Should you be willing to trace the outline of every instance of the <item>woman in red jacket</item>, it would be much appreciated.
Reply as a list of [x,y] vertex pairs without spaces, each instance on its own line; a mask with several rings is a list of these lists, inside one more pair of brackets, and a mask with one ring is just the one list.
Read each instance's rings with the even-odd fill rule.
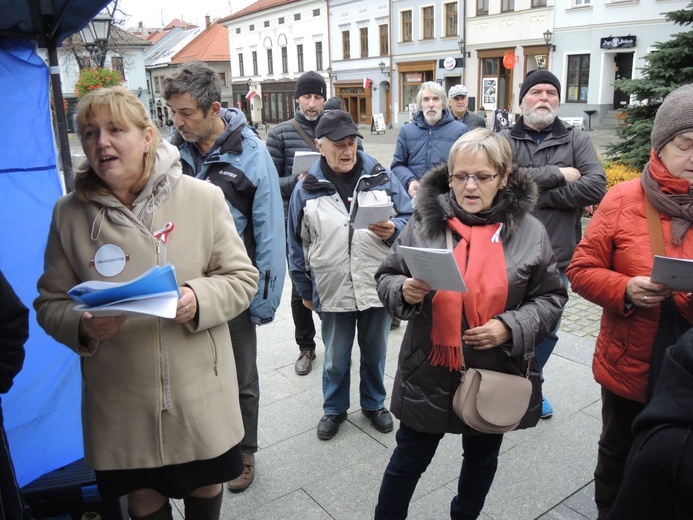
[[604,308],[593,363],[594,376],[602,388],[602,431],[599,442],[597,466],[595,470],[595,499],[600,520],[606,520],[622,481],[624,465],[633,441],[631,429],[633,420],[644,407],[653,345],[660,323],[662,303],[672,296],[676,308],[688,323],[693,322],[692,293],[674,292],[664,285],[650,281],[653,259],[645,202],[649,199],[659,216],[666,257],[693,258],[693,232],[688,232],[693,220],[693,118],[693,85],[687,85],[672,92],[664,101],[657,112],[651,136],[652,148],[650,159],[640,178],[617,185],[610,190],[602,201],[573,257],[567,272],[572,290]]

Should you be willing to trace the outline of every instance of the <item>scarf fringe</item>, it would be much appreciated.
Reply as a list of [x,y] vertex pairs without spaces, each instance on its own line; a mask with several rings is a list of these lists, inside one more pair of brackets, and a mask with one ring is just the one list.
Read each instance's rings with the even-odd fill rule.
[[461,351],[460,346],[456,346],[439,344],[434,344],[428,358],[431,366],[438,366],[447,367],[451,371],[455,371],[460,370],[462,366]]

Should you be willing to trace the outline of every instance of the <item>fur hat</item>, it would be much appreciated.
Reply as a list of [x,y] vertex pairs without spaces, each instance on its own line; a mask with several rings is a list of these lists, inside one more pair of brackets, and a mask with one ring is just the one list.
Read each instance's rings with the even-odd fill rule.
[[297,82],[295,94],[295,100],[306,94],[313,94],[320,95],[326,99],[326,83],[323,77],[319,74],[313,71],[309,71],[300,76]]
[[664,146],[672,140],[678,135],[685,132],[693,131],[693,119],[690,118],[693,113],[693,83],[680,87],[667,95],[660,107],[657,110],[651,135],[652,146],[656,153],[660,152]]
[[347,112],[342,110],[331,110],[322,114],[316,129],[316,138],[326,137],[333,142],[341,141],[347,137],[357,136],[363,138],[359,131],[357,126],[354,122],[351,115]]
[[532,87],[538,84],[552,84],[557,90],[559,98],[561,93],[561,86],[557,77],[549,71],[543,70],[533,70],[528,72],[521,86],[520,93],[520,103],[531,87]]

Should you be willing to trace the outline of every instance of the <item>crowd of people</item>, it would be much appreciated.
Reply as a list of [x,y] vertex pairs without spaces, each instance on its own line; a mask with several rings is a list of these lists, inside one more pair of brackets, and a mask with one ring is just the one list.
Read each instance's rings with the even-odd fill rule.
[[[169,116],[169,138],[164,140],[137,97],[122,87],[101,88],[81,98],[75,119],[86,160],[77,170],[75,189],[55,204],[35,306],[39,326],[80,357],[83,381],[82,410],[85,456],[104,498],[127,496],[131,519],[171,520],[170,498],[183,499],[187,519],[219,519],[224,485],[232,492],[244,492],[255,480],[260,388],[257,360],[257,327],[274,322],[287,270],[291,280],[291,309],[299,355],[293,368],[298,376],[310,373],[316,356],[315,317],[319,318],[324,347],[322,416],[317,423],[317,438],[325,442],[335,437],[349,413],[352,346],[359,346],[359,408],[379,433],[392,432],[397,417],[396,446],[384,472],[374,513],[376,519],[403,519],[420,478],[445,434],[461,434],[461,463],[457,492],[450,505],[450,519],[478,519],[496,474],[503,434],[477,431],[456,414],[451,403],[466,369],[481,368],[528,378],[533,389],[517,429],[530,428],[554,413],[542,390],[545,367],[554,347],[569,288],[604,309],[592,367],[602,392],[602,429],[595,472],[595,499],[600,519],[693,518],[690,496],[692,334],[683,334],[693,320],[692,295],[649,280],[655,255],[693,258],[693,238],[687,233],[693,221],[693,86],[681,87],[664,99],[653,124],[651,157],[640,178],[606,190],[606,175],[589,136],[558,119],[561,83],[550,71],[530,71],[520,89],[521,118],[501,133],[486,129],[484,118],[468,109],[467,87],[424,82],[417,93],[415,119],[400,130],[390,166],[369,155],[358,126],[336,99],[329,99],[322,75],[308,71],[297,80],[295,117],[272,128],[264,144],[239,108],[221,108],[221,79],[204,63],[186,63],[162,84]],[[77,311],[67,291],[83,281],[125,282],[169,262],[175,266],[179,294],[174,317],[104,315]],[[0,272],[1,391],[6,393],[22,363],[28,313]],[[466,292],[437,289],[413,275],[402,253],[408,248],[449,249],[468,286]],[[389,330],[406,320],[389,411],[384,376]],[[16,518],[27,519],[28,509],[20,499],[8,503],[5,490],[17,487],[4,469],[12,459],[0,451],[1,505],[11,504]],[[296,152],[316,151],[317,160],[303,172],[293,168]],[[357,224],[363,212],[379,205],[390,208],[380,221]],[[600,204],[583,237],[580,208]],[[673,334],[671,319],[681,325]]]

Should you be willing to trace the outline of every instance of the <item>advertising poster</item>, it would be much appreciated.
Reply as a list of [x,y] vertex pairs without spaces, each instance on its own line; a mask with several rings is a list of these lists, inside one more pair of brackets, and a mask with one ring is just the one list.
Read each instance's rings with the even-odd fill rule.
[[484,78],[482,81],[482,85],[483,105],[486,110],[495,110],[497,106],[497,78]]

